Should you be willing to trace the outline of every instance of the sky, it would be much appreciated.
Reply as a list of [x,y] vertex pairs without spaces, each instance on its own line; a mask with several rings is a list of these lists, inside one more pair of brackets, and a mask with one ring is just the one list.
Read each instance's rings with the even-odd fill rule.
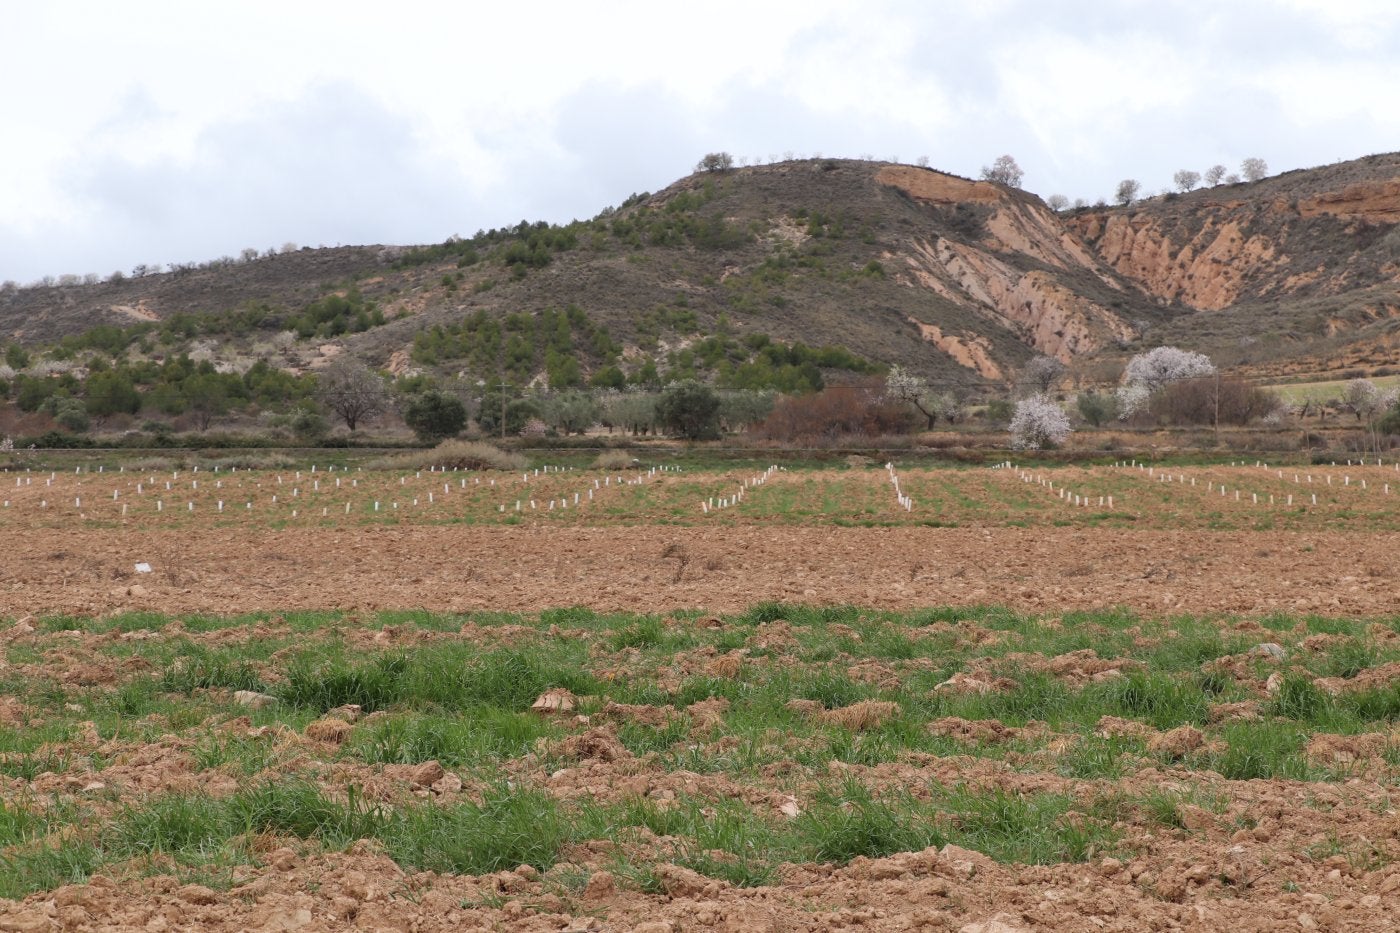
[[0,68],[0,280],[29,284],[46,276],[99,274],[297,246],[428,243],[529,219],[560,223],[590,217],[637,191],[656,191],[690,172],[706,152],[727,151],[741,164],[817,155],[916,162],[972,178],[1004,153],[1024,170],[1023,187],[1044,197],[1111,198],[1120,179],[1137,178],[1147,194],[1171,187],[1173,172],[1263,157],[1273,174],[1400,148],[1400,4],[1389,0],[850,0],[712,0],[703,4],[535,1],[529,4],[252,0],[219,3],[2,0],[0,15],[8,39]]

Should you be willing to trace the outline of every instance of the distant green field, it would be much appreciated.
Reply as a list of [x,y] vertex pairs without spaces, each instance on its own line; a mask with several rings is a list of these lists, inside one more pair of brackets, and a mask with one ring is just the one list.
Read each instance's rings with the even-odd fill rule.
[[[1270,385],[1263,387],[1278,393],[1282,398],[1291,403],[1300,403],[1306,401],[1324,401],[1338,399],[1350,379],[1304,383]],[[1385,376],[1370,379],[1379,387],[1386,388],[1400,385],[1400,376]]]

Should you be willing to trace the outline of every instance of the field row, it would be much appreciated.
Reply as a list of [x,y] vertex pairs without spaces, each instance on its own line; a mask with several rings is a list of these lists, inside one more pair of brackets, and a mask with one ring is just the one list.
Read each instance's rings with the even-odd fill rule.
[[1400,473],[1394,465],[1304,469],[1257,466],[1208,466],[1160,470],[1142,465],[1026,469],[1007,464],[1000,468],[803,470],[649,471],[606,472],[553,470],[526,473],[390,472],[314,472],[0,474],[0,527],[62,527],[70,523],[170,527],[331,527],[372,523],[603,525],[675,524],[724,527],[745,524],[791,524],[969,526],[1096,526],[1207,530],[1400,529]]

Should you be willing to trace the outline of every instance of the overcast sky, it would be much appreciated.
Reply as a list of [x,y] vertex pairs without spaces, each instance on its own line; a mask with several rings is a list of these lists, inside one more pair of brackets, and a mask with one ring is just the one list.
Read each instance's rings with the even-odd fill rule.
[[379,2],[47,2],[1,6],[7,41],[0,63],[0,279],[29,283],[47,275],[96,273],[235,255],[246,247],[431,242],[525,219],[565,222],[683,177],[706,151],[727,150],[739,161],[815,155],[929,160],[933,167],[972,177],[1003,152],[1016,156],[1029,191],[1096,200],[1132,176],[1150,193],[1169,186],[1173,171],[1262,156],[1273,173],[1400,149],[1400,8],[1394,0],[965,0],[637,3],[535,1],[527,4]]

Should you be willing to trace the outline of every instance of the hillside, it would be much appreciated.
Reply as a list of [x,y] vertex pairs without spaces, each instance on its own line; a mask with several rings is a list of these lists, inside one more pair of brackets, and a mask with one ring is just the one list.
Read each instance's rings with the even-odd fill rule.
[[1149,338],[1156,343],[1179,343],[1207,353],[1219,362],[1257,375],[1322,374],[1357,368],[1368,372],[1395,362],[1400,325],[1400,154],[1385,154],[1314,169],[1286,173],[1251,184],[1228,185],[1150,200],[1125,208],[1081,212],[1066,218],[1066,226],[1084,240],[1104,262],[1176,313]]
[[[629,380],[649,371],[743,381],[759,366],[781,366],[787,345],[842,346],[857,360],[911,367],[943,386],[1004,384],[1033,354],[1046,353],[1102,378],[1126,352],[1165,341],[1204,351],[1228,367],[1259,375],[1383,368],[1393,356],[1400,250],[1400,155],[1388,155],[1111,208],[1056,214],[1033,194],[913,166],[846,160],[797,161],[697,174],[571,225],[526,224],[434,246],[312,249],[94,284],[40,286],[0,291],[0,337],[43,345],[101,323],[161,334],[166,346],[182,340],[236,367],[260,358],[291,369],[313,367],[343,347],[397,373],[426,370],[478,380],[588,380],[613,371]],[[791,365],[848,366],[834,355],[789,354]],[[351,296],[350,311],[337,317],[318,302],[332,294]]]

